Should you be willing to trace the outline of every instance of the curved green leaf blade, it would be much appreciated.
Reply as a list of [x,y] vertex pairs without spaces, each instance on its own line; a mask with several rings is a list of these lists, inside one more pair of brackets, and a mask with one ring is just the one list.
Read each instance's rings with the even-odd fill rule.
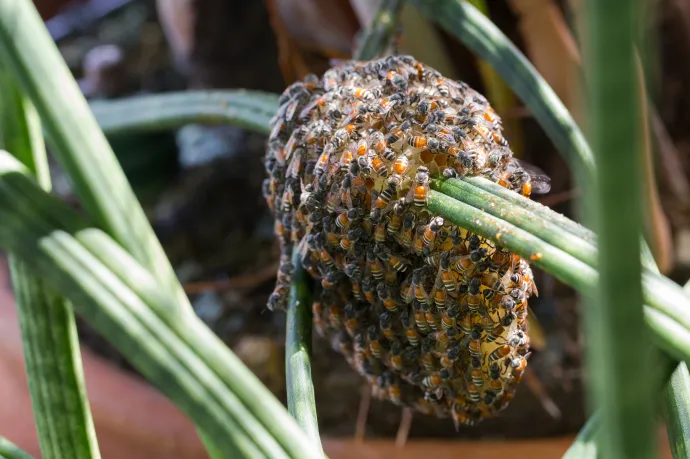
[[77,84],[66,65],[31,0],[0,0],[0,53],[11,72],[34,104],[43,122],[49,142],[56,157],[68,173],[78,196],[94,221],[156,275],[168,289],[177,295],[179,301],[172,306],[184,309],[191,315],[191,308],[171,266],[164,253],[113,152],[96,122]]
[[107,135],[112,135],[143,131],[158,131],[178,128],[183,125],[192,123],[233,125],[264,134],[269,134],[270,120],[278,108],[278,96],[258,91],[240,90],[226,90],[224,91],[206,91],[178,92],[139,96],[108,101],[91,102],[90,106],[100,126]]
[[[42,453],[45,458],[85,459],[100,458],[95,431],[84,384],[84,377],[74,316],[70,305],[66,300],[47,288],[44,283],[33,275],[26,265],[10,254],[10,270],[20,326],[30,395]],[[31,104],[6,73],[0,70],[0,147],[10,148],[37,177],[44,189],[49,190],[51,185],[45,148],[43,144],[40,122]]]
[[42,191],[25,175],[26,171],[6,152],[0,156],[0,221],[0,246],[9,247],[51,284],[72,300],[80,313],[130,360],[134,366],[159,387],[211,437],[228,458],[240,450],[242,457],[323,457],[321,452],[315,450],[304,433],[275,398],[221,341],[194,316],[164,314],[177,299],[115,242],[99,230],[87,228],[83,220],[68,206]]

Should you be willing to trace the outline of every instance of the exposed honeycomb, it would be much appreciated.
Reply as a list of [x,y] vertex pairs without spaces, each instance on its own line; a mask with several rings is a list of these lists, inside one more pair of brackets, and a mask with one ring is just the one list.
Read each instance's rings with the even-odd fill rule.
[[267,146],[265,197],[275,216],[275,231],[280,240],[283,255],[276,288],[269,301],[269,308],[285,308],[292,270],[291,253],[296,248],[305,269],[316,282],[313,307],[315,328],[372,386],[375,395],[430,415],[451,416],[456,425],[472,425],[507,407],[523,374],[529,354],[527,298],[537,292],[528,262],[426,210],[430,178],[481,175],[528,197],[531,191],[530,175],[515,161],[502,133],[501,121],[484,97],[463,83],[453,81],[408,56],[393,56],[368,62],[347,62],[327,71],[321,80],[312,75],[284,91]]

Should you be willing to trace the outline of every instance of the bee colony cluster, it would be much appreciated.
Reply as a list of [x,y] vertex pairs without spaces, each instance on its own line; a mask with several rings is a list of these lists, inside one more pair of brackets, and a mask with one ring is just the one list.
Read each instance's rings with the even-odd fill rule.
[[501,122],[484,97],[464,84],[452,81],[408,56],[394,56],[367,62],[347,62],[327,71],[321,80],[312,75],[284,91],[267,146],[265,197],[275,216],[275,229],[281,243],[282,256],[276,289],[269,299],[269,309],[285,308],[293,268],[290,255],[296,248],[304,268],[316,282],[313,307],[315,328],[371,383],[375,395],[431,415],[451,416],[456,425],[472,425],[508,406],[525,369],[528,350],[527,297],[536,292],[528,262],[426,210],[431,178],[480,175],[529,197],[531,191],[530,176],[515,161],[501,130]]

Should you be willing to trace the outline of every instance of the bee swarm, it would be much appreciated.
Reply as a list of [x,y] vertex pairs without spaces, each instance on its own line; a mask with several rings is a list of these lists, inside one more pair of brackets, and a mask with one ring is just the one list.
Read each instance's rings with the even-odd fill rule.
[[452,81],[408,56],[393,56],[368,62],[348,62],[327,71],[321,80],[312,75],[288,88],[282,95],[267,147],[266,164],[269,175],[264,188],[264,195],[275,216],[275,231],[281,242],[282,254],[276,289],[269,299],[269,309],[285,308],[293,268],[290,255],[295,248],[304,268],[316,282],[313,307],[315,328],[372,385],[375,395],[435,416],[451,416],[455,424],[473,425],[507,407],[525,370],[528,351],[527,297],[536,292],[528,262],[426,210],[430,178],[481,175],[528,196],[531,190],[529,175],[516,164],[501,131],[501,122],[484,97],[463,83]]

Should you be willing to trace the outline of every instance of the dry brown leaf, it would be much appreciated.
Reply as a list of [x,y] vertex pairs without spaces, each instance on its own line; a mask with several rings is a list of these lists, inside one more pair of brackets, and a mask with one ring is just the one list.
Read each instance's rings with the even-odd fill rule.
[[581,58],[575,41],[560,10],[552,0],[509,0],[510,5],[519,19],[519,27],[524,40],[531,61],[554,90],[571,112],[577,121],[581,121],[581,109],[578,105],[580,81],[580,68]]
[[347,0],[272,0],[275,10],[280,16],[286,31],[296,41],[318,49],[323,49],[347,55],[351,52],[352,41],[355,34],[359,29],[359,23],[356,16]]

